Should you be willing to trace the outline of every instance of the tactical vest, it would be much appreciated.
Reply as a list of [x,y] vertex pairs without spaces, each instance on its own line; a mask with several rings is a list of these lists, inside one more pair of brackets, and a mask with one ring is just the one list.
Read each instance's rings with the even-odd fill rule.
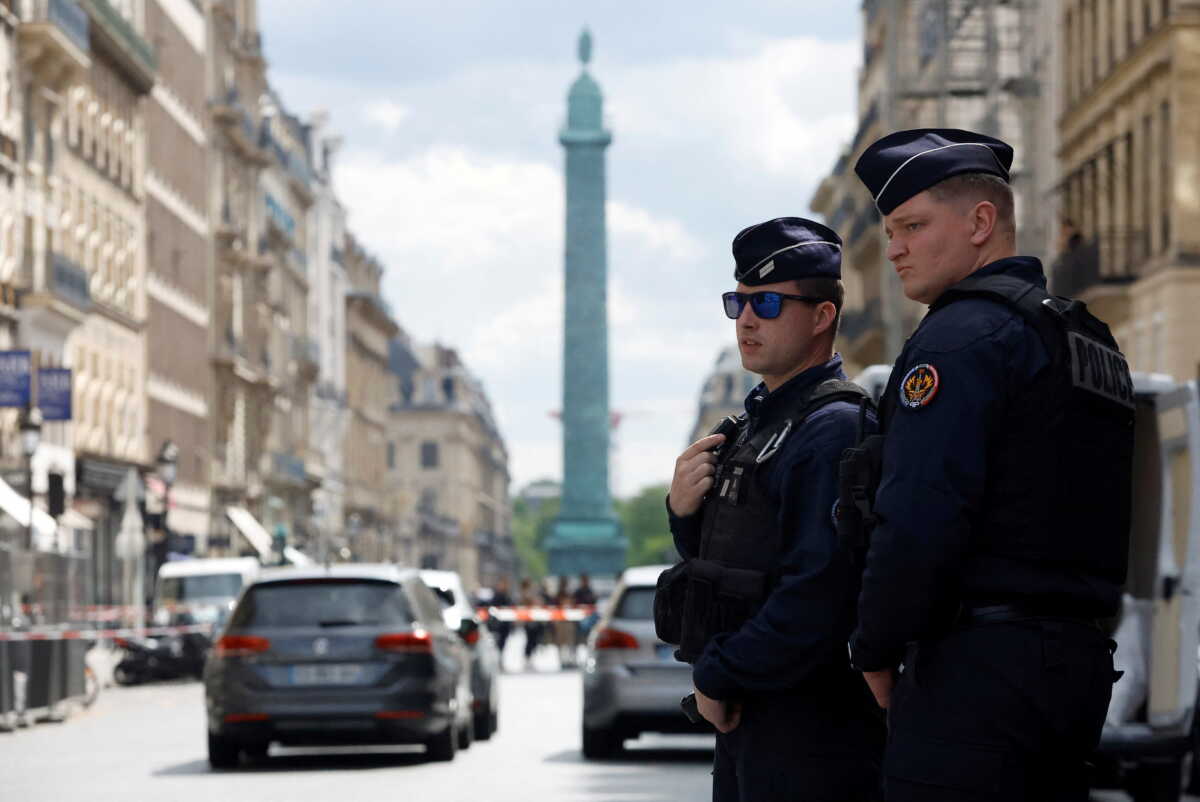
[[[931,316],[951,303],[968,298],[985,298],[1015,309],[1037,333],[1045,347],[1051,364],[1009,399],[1003,418],[988,438],[987,482],[982,503],[969,515],[974,548],[989,554],[1035,564],[1045,564],[1120,584],[1125,580],[1131,511],[1134,393],[1129,368],[1106,324],[1090,314],[1083,302],[1050,295],[1044,288],[1008,275],[969,277],[950,288],[930,307]],[[885,434],[897,413],[900,370],[893,370],[881,404],[881,423]]]
[[779,530],[779,503],[770,498],[764,481],[771,460],[789,437],[797,437],[807,416],[835,401],[858,402],[868,395],[859,386],[847,381],[831,380],[816,385],[794,403],[794,412],[783,419],[764,423],[753,435],[745,415],[738,419],[737,437],[719,452],[714,484],[703,504],[699,556],[664,572],[656,599],[656,623],[660,639],[679,646],[675,658],[694,663],[714,634],[736,631],[758,611],[778,580],[785,534]]

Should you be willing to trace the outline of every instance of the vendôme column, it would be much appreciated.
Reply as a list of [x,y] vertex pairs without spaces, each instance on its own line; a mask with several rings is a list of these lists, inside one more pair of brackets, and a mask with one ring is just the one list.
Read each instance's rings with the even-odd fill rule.
[[567,122],[558,139],[566,151],[565,303],[563,366],[563,487],[560,513],[548,542],[549,572],[556,575],[587,573],[600,576],[617,574],[624,568],[627,544],[613,513],[609,484],[610,420],[608,390],[607,279],[605,150],[612,140],[611,133],[603,127],[601,88],[587,71],[593,40],[586,29],[579,39],[579,57],[584,69],[569,91]]

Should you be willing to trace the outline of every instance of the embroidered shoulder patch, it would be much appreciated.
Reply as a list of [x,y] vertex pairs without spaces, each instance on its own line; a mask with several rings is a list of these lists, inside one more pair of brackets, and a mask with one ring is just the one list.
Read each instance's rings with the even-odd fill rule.
[[932,364],[924,363],[912,367],[904,377],[899,388],[899,399],[902,406],[911,409],[918,409],[928,405],[936,396],[939,386],[939,374]]

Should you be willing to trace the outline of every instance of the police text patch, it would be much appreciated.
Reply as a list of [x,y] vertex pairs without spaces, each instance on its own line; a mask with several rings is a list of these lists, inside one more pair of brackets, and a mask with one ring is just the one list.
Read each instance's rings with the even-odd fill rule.
[[1067,332],[1072,361],[1071,378],[1074,387],[1099,395],[1110,401],[1134,409],[1133,387],[1128,365],[1122,354],[1075,332]]
[[924,363],[915,366],[908,371],[898,388],[900,404],[908,409],[918,409],[927,405],[931,402],[937,393],[939,386],[939,374],[932,364]]

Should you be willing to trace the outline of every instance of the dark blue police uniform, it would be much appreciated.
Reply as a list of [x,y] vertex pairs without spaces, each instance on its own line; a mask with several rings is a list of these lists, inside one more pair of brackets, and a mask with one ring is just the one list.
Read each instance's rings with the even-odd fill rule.
[[[715,636],[693,667],[694,686],[711,698],[743,703],[742,724],[730,734],[717,734],[713,800],[869,800],[877,797],[880,754],[884,736],[882,715],[859,674],[850,668],[845,644],[854,625],[858,577],[845,551],[840,548],[830,513],[837,498],[837,463],[844,449],[855,441],[858,412],[853,404],[836,401],[813,414],[784,444],[764,478],[767,494],[778,503],[778,521],[787,538],[780,565],[780,580],[757,615],[735,633]],[[770,393],[760,384],[746,400],[750,432],[792,409],[788,401],[823,380],[845,378],[840,355],[829,362],[806,371]],[[686,558],[699,555],[700,515],[670,518],[677,551]]]
[[[772,518],[760,528],[733,524],[729,540],[745,552],[767,549],[765,529],[778,532],[778,547],[765,557],[772,563],[770,590],[754,614],[734,629],[711,637],[693,662],[694,687],[713,699],[742,704],[741,724],[732,732],[717,735],[713,797],[720,802],[827,800],[854,802],[879,799],[879,768],[885,734],[883,716],[859,673],[850,668],[846,644],[855,622],[858,571],[838,541],[832,512],[837,499],[837,465],[843,451],[856,441],[858,406],[845,400],[833,400],[805,416],[751,478],[761,496],[740,502],[760,504]],[[798,254],[790,266],[783,257],[800,240],[824,240],[825,264],[841,265],[837,236],[818,224],[787,217],[803,228],[783,231],[776,221],[743,231],[733,245],[742,283],[766,283],[815,274],[811,254]],[[803,372],[769,393],[762,383],[749,394],[737,443],[746,443],[792,419],[815,389],[833,380],[846,380],[840,355]],[[669,518],[677,550],[687,560],[700,563],[705,526],[712,527],[720,501],[710,498],[696,515]]]
[[[874,509],[877,520],[863,574],[857,628],[851,640],[853,665],[864,672],[905,667],[892,697],[884,771],[887,800],[1087,800],[1086,760],[1099,738],[1114,680],[1110,642],[1091,619],[1116,614],[1123,575],[1129,469],[1123,447],[1108,454],[1072,456],[1071,445],[1056,442],[1062,404],[1037,392],[1057,367],[1042,335],[1022,312],[991,297],[967,297],[935,305],[899,354],[883,403],[884,456]],[[1012,150],[994,140],[966,132],[919,131],[898,133],[868,148],[857,169],[887,214],[910,197],[950,175],[984,171],[1006,178]],[[1008,277],[1039,292],[1046,280],[1037,259],[1013,257],[981,267],[963,285]],[[1095,499],[1080,501],[1081,488],[1069,484],[1071,473],[1113,477],[1112,487],[1094,486]],[[1053,526],[1073,504],[1080,510],[1080,526]],[[1123,442],[1121,415],[1112,416],[1115,442]],[[1101,513],[1099,521],[1087,519],[1089,503]]]

